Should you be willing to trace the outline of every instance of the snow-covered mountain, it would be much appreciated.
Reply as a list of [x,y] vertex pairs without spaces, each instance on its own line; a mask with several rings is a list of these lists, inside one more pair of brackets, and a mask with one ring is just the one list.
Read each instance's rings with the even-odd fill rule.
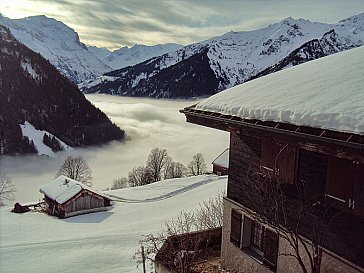
[[0,24],[9,28],[14,37],[34,51],[39,53],[48,60],[64,75],[76,83],[94,78],[112,69],[97,58],[84,44],[80,42],[78,34],[74,30],[63,23],[54,19],[43,16],[34,16],[21,19],[9,19],[0,15]]
[[34,51],[39,53],[48,60],[64,75],[76,83],[80,83],[97,77],[109,71],[133,65],[151,58],[157,56],[179,49],[183,45],[173,44],[169,44],[152,46],[136,45],[130,48],[124,47],[118,50],[112,52],[105,48],[100,48],[93,46],[88,47],[80,41],[78,34],[74,30],[63,23],[54,19],[43,16],[35,16],[19,19],[10,19],[5,17],[0,14],[0,24],[9,28],[14,37]]
[[[61,75],[59,71],[39,54],[34,52],[15,39],[6,28],[0,25],[0,138],[0,154],[11,154],[34,153],[51,155],[51,151],[59,151],[68,146],[81,146],[102,144],[108,141],[124,138],[124,131],[120,129],[114,124],[109,119],[103,112],[91,104],[78,89],[77,86]],[[47,145],[50,149],[45,149]]]
[[141,45],[137,44],[131,47],[130,48],[126,46],[112,52],[107,56],[101,59],[105,63],[114,69],[118,69],[123,68],[128,66],[132,66],[142,62],[156,56],[160,56],[166,53],[172,52],[177,50],[183,47],[182,45],[171,43],[166,44],[160,44],[152,46]]
[[329,24],[314,22],[302,19],[287,18],[278,23],[270,25],[262,29],[245,32],[232,32],[198,43],[190,45],[176,51],[157,57],[136,65],[107,73],[94,81],[87,82],[80,86],[83,91],[89,93],[95,92],[129,96],[147,96],[161,98],[174,98],[178,97],[187,98],[197,96],[210,95],[230,87],[243,83],[268,68],[276,65],[304,44],[316,41],[323,50],[320,54],[312,54],[312,59],[346,49],[360,46],[364,44],[364,13],[341,21],[336,24]]

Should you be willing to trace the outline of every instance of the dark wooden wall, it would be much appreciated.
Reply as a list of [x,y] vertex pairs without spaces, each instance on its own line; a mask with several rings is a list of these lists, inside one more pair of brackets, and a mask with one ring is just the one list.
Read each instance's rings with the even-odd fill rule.
[[[259,171],[260,160],[262,151],[262,140],[258,138],[245,135],[235,132],[231,132],[230,137],[230,160],[227,197],[255,211],[259,211],[259,204],[255,203],[249,195],[251,191],[251,180],[248,175]],[[364,268],[364,219],[355,216],[335,209],[330,207],[328,217],[336,215],[333,219],[325,233],[323,241],[323,246],[327,249]],[[322,212],[328,210],[324,203],[324,196],[326,185],[326,180],[328,159],[328,155],[318,153],[302,149],[302,144],[298,151],[295,183],[304,183],[308,194],[321,205],[320,210]],[[310,222],[302,224],[302,233],[305,237],[310,238]],[[292,208],[297,200],[295,195],[291,194]],[[293,191],[294,185],[287,185],[287,192]]]

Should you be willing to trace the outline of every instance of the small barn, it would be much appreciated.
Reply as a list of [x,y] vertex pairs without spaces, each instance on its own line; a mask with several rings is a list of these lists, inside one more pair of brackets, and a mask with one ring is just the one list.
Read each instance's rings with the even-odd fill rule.
[[40,192],[44,194],[44,199],[47,213],[51,215],[57,216],[60,218],[65,218],[88,213],[103,211],[107,210],[107,207],[111,206],[111,199],[105,195],[99,193],[82,183],[68,177],[61,175],[40,189]]
[[228,148],[223,152],[212,162],[213,168],[213,173],[221,176],[222,175],[228,175],[229,167],[229,148]]

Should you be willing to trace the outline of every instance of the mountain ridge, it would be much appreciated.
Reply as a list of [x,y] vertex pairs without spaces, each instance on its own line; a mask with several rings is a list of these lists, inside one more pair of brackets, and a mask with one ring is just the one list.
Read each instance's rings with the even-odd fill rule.
[[[32,16],[19,19],[10,19],[0,14],[0,24],[9,28],[14,37],[34,51],[39,53],[48,60],[64,75],[76,83],[81,83],[94,78],[114,69],[129,66],[146,60],[152,57],[161,55],[181,47],[183,45],[173,44],[167,44],[151,46],[137,45],[130,48],[122,48],[112,52],[104,48],[98,48],[94,46],[87,46],[81,42],[78,33],[64,23],[53,18],[49,18],[44,15]],[[121,57],[119,53],[124,53]]]
[[[242,83],[252,78],[264,70],[277,64],[298,48],[307,43],[316,39],[322,39],[325,34],[334,29],[340,43],[343,43],[342,50],[363,45],[364,37],[364,13],[342,20],[336,24],[327,24],[301,19],[296,20],[289,17],[279,22],[254,31],[231,32],[197,43],[186,46],[179,50],[155,57],[134,66],[112,71],[105,74],[104,77],[84,84],[79,87],[86,93],[104,93],[127,96],[143,96],[161,98],[189,98],[189,96],[180,95],[179,91],[174,87],[167,88],[164,82],[156,83],[157,74],[173,66],[174,76],[169,72],[171,78],[182,80],[186,82],[193,81],[193,77],[204,78],[204,74],[186,76],[182,71],[178,74],[174,66],[178,63],[187,62],[187,59],[197,54],[208,48],[207,54],[210,68],[218,81],[208,92],[195,89],[189,92],[201,96],[209,95]],[[146,90],[148,86],[152,86],[149,92]],[[209,73],[208,69],[204,69],[205,73]],[[332,48],[339,46],[331,44]]]

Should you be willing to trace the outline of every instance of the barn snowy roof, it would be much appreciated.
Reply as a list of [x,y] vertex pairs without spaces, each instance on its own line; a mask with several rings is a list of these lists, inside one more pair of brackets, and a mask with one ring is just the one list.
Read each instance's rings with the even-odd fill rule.
[[40,189],[40,192],[44,194],[49,198],[55,201],[60,204],[62,204],[66,202],[79,193],[83,189],[87,189],[87,190],[98,194],[104,197],[109,198],[93,190],[89,187],[80,182],[65,176],[61,175]]
[[228,148],[218,156],[212,163],[213,164],[226,168],[230,167],[229,166],[229,148]]
[[248,119],[286,123],[302,126],[306,126],[364,135],[364,47],[359,47],[306,63],[242,84],[219,93],[197,104],[193,109]]

